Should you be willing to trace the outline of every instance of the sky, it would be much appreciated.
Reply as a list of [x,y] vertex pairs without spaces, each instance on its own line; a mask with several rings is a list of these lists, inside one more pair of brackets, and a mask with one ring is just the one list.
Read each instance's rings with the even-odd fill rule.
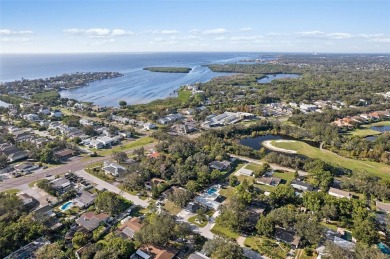
[[0,0],[0,53],[71,53],[94,52],[192,52],[206,51],[277,52],[384,53],[390,53],[390,0],[384,0],[271,0],[108,0],[102,1],[84,0]]

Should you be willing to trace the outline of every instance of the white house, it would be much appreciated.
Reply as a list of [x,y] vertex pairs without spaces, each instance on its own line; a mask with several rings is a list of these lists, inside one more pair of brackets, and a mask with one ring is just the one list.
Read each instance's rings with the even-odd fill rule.
[[26,114],[28,115],[24,115],[23,118],[26,120],[30,121],[34,122],[32,121],[37,121],[39,120],[39,116],[35,114]]
[[329,195],[339,198],[346,198],[350,199],[352,198],[352,194],[348,192],[338,189],[334,188],[330,188],[328,192]]
[[51,116],[58,118],[62,117],[62,115],[63,115],[61,111],[57,110],[55,110],[51,112]]
[[106,174],[110,175],[110,174],[114,176],[119,176],[119,175],[124,173],[127,170],[124,167],[116,163],[110,162],[104,162],[104,165],[102,169]]
[[143,124],[143,128],[146,130],[155,129],[156,127],[156,125],[152,123],[148,122],[147,122]]

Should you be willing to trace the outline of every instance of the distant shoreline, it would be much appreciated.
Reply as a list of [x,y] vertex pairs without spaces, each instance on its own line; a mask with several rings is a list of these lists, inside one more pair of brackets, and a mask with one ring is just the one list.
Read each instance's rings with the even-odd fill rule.
[[142,69],[145,70],[147,70],[151,72],[170,73],[189,73],[192,69],[193,68],[183,67],[146,67]]

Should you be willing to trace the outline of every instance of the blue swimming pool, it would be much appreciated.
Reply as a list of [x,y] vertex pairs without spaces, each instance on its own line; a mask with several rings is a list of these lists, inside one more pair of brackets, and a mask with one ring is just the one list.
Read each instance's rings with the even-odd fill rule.
[[390,255],[390,248],[386,245],[382,243],[380,243],[379,242],[378,247],[382,252],[383,253],[387,255]]
[[210,195],[212,195],[217,192],[217,189],[215,188],[212,188],[208,189],[207,193]]
[[64,203],[60,208],[61,211],[65,211],[69,209],[73,206],[73,202],[71,201]]

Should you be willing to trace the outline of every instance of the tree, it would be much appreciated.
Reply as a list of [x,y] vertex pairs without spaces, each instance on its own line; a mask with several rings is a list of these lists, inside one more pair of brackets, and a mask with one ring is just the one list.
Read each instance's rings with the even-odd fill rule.
[[243,249],[236,243],[231,242],[226,240],[222,238],[216,238],[207,241],[204,246],[203,249],[207,256],[211,256],[212,259],[218,259],[222,258],[229,259],[241,259],[245,258],[244,256]]
[[7,157],[3,154],[1,154],[0,157],[0,169],[2,169],[6,167],[8,163]]
[[270,203],[275,207],[280,207],[287,204],[294,204],[296,200],[295,192],[293,188],[291,186],[283,185],[278,185],[275,190],[271,193],[269,197],[270,199]]
[[325,244],[325,249],[324,253],[326,253],[328,259],[339,259],[341,258],[346,259],[354,259],[354,253],[351,251],[344,249],[337,245],[333,242],[329,241],[326,241]]
[[127,105],[127,102],[123,100],[119,101],[119,104],[121,108],[122,108]]
[[232,174],[229,178],[229,185],[232,187],[236,186],[238,183],[239,182],[237,176],[233,175]]
[[370,218],[369,218],[365,220],[357,220],[354,224],[353,236],[359,241],[365,244],[370,245],[377,243],[379,239],[379,236],[377,230],[376,230],[374,221]]
[[0,221],[8,222],[16,219],[20,216],[24,209],[22,201],[15,195],[17,194],[7,194],[9,193],[0,192]]
[[192,199],[193,195],[190,191],[183,189],[179,189],[175,188],[168,196],[168,199],[175,203],[176,205],[182,207],[180,208],[184,208],[187,204]]
[[42,247],[35,252],[35,255],[37,259],[50,259],[54,258],[59,259],[64,259],[69,258],[65,255],[67,254],[61,249],[63,248],[58,242],[54,242],[56,243],[49,244]]
[[112,154],[112,158],[118,163],[122,163],[126,162],[126,161],[128,158],[127,154],[124,152],[120,152],[114,151]]
[[129,258],[131,254],[135,253],[135,244],[128,240],[126,240],[120,237],[116,237],[112,234],[110,234],[106,236],[105,241],[106,241],[103,246],[103,247],[98,250],[97,251],[94,257],[94,259],[99,259],[97,258],[103,259],[108,258],[125,259]]
[[126,209],[129,205],[125,203],[123,199],[117,194],[109,191],[105,191],[99,193],[95,200],[95,205],[96,209],[98,212],[103,211],[111,215],[115,215]]
[[256,225],[257,232],[259,235],[263,235],[268,237],[272,237],[274,233],[275,229],[275,225],[273,221],[270,217],[268,217],[261,215]]
[[96,136],[97,134],[97,133],[94,128],[94,127],[90,125],[86,125],[82,127],[83,132],[87,135],[90,136]]
[[129,173],[123,180],[123,185],[125,189],[130,190],[141,190],[144,186],[144,180],[142,176],[138,173],[134,172],[133,173]]
[[138,232],[135,235],[135,240],[141,243],[153,243],[158,245],[162,245],[168,242],[174,234],[175,225],[176,225],[174,218],[170,214],[164,213],[159,214],[152,214],[148,220],[147,224]]
[[76,249],[83,246],[87,244],[89,240],[89,235],[85,233],[80,232],[76,232],[72,240],[72,244],[74,245]]
[[299,214],[297,217],[297,221],[295,225],[295,229],[297,230],[297,234],[302,237],[306,240],[312,245],[317,245],[321,239],[322,233],[323,228],[315,217],[311,217],[307,214]]

